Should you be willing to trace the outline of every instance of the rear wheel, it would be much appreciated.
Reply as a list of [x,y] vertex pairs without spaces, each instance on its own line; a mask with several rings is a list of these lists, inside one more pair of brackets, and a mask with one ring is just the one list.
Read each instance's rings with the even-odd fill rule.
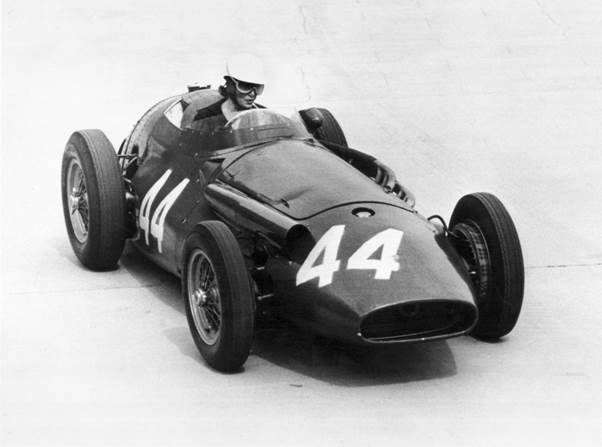
[[323,117],[322,125],[315,131],[314,136],[320,140],[324,140],[343,146],[347,147],[347,141],[343,131],[337,120],[329,110],[322,108],[317,109],[322,113]]
[[479,311],[479,320],[472,332],[473,336],[483,339],[497,339],[509,333],[517,322],[522,305],[524,285],[524,269],[522,252],[518,236],[513,222],[505,207],[497,197],[488,193],[474,193],[462,197],[455,207],[450,220],[450,239],[462,257],[466,260],[475,289],[477,306]]
[[222,372],[233,372],[240,369],[249,355],[254,327],[254,300],[245,263],[237,241],[228,227],[220,221],[206,221],[187,237],[184,256],[186,263],[183,270],[182,285],[188,323],[194,341],[201,354],[210,366]]
[[77,257],[84,265],[93,270],[106,270],[115,268],[123,250],[126,237],[126,215],[125,192],[120,170],[115,152],[110,142],[102,131],[94,129],[77,131],[69,139],[63,155],[61,182],[63,209],[66,226],[71,245]]

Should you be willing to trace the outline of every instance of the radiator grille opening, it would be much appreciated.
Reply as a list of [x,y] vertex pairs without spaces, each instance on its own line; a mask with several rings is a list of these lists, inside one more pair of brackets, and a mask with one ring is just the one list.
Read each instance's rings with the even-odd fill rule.
[[360,332],[362,337],[370,341],[387,341],[421,339],[426,339],[461,333],[466,331],[472,327],[477,317],[475,307],[468,303],[445,300],[430,300],[428,301],[414,301],[387,307],[377,310],[367,315],[362,321]]

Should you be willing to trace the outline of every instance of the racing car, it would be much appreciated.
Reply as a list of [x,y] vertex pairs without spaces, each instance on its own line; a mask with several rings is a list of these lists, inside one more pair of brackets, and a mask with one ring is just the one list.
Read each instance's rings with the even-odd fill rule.
[[491,193],[467,194],[457,202],[448,224],[438,215],[427,218],[416,211],[415,196],[398,181],[393,171],[374,157],[348,146],[343,130],[329,109],[313,108],[297,111],[290,118],[268,108],[260,107],[240,112],[224,125],[213,128],[195,120],[198,111],[222,100],[219,92],[209,87],[192,89],[159,102],[144,114],[116,152],[102,130],[76,130],[68,140],[62,159],[62,201],[68,236],[75,255],[89,269],[101,271],[116,268],[127,240],[157,265],[181,278],[181,288],[192,339],[206,362],[217,371],[240,371],[249,355],[257,319],[264,309],[313,333],[352,344],[369,345],[421,342],[469,334],[479,339],[494,340],[509,334],[518,320],[523,298],[524,270],[520,243],[513,221],[503,204]]

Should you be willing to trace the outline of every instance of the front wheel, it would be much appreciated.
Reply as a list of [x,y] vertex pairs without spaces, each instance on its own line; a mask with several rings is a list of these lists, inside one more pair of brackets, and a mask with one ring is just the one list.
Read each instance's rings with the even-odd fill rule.
[[480,339],[497,339],[509,333],[514,327],[518,319],[522,305],[524,285],[524,267],[521,247],[514,224],[507,210],[498,198],[488,193],[474,193],[462,197],[457,204],[451,216],[449,237],[458,252],[466,261],[475,290],[476,302],[479,312],[479,319],[471,334]]
[[72,134],[65,148],[62,164],[61,186],[64,217],[70,242],[75,254],[84,265],[93,270],[107,270],[115,267],[122,253],[126,237],[126,202],[123,181],[115,152],[110,142],[101,130],[92,129],[78,131]]
[[332,113],[328,109],[322,108],[318,108],[324,118],[321,126],[315,130],[314,135],[317,139],[327,141],[347,148],[347,141],[344,133],[340,125]]
[[194,341],[201,354],[210,366],[222,372],[233,372],[240,369],[249,355],[254,327],[254,303],[246,266],[237,241],[228,227],[220,221],[208,221],[200,224],[187,238],[184,256],[185,262],[182,278],[182,288],[188,324]]

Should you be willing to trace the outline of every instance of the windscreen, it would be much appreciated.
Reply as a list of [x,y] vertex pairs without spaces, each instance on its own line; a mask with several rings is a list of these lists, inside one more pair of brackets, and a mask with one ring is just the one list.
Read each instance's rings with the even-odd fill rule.
[[223,129],[216,132],[217,137],[225,137],[224,140],[229,147],[244,145],[279,138],[310,138],[311,136],[302,124],[295,122],[288,118],[274,111],[267,109],[253,109],[238,113],[225,125]]
[[239,130],[255,128],[266,126],[284,128],[292,128],[296,127],[292,120],[270,109],[250,109],[238,113],[224,126],[226,129]]
[[219,120],[212,116],[195,122],[195,126],[191,129],[194,137],[198,142],[197,146],[209,151],[213,151],[242,146],[275,139],[288,138],[312,138],[309,133],[301,122],[290,119],[272,110],[259,108],[240,112],[224,125],[220,125]]

